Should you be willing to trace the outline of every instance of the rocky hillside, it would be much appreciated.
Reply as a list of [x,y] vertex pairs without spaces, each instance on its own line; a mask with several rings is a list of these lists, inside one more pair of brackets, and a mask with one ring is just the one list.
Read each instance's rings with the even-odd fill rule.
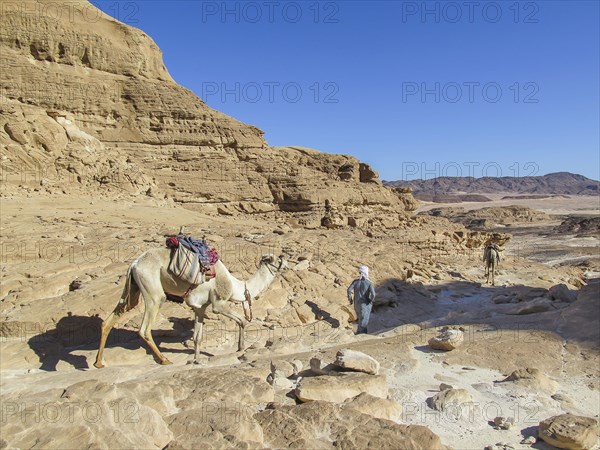
[[429,201],[436,196],[461,193],[505,193],[551,195],[599,195],[599,182],[580,175],[564,172],[559,172],[540,176],[514,177],[483,177],[479,178],[467,177],[441,177],[425,180],[397,181],[387,181],[383,184],[395,187],[411,187],[416,198]]
[[562,221],[560,225],[556,226],[554,229],[555,232],[563,234],[575,234],[579,237],[591,236],[596,237],[600,236],[600,217],[596,216],[597,217],[569,217]]
[[150,196],[170,199],[187,207],[226,215],[280,212],[293,213],[302,226],[371,226],[385,216],[388,223],[395,223],[418,206],[410,194],[384,187],[373,169],[350,156],[326,154],[298,147],[272,148],[267,145],[262,131],[210,108],[192,92],[176,84],[164,66],[161,53],[151,38],[139,30],[116,21],[86,1],[70,2],[73,14],[61,14],[59,18],[44,13],[51,3],[29,1],[20,7],[4,8],[1,18],[0,46],[4,70],[0,85],[0,144],[3,150],[1,164],[4,193],[39,190],[47,192],[84,192],[94,189],[98,194],[145,193]]
[[155,145],[173,144],[201,146],[205,145],[238,148],[260,148],[266,145],[261,130],[239,122],[208,107],[191,92],[175,83],[164,66],[161,52],[151,38],[141,31],[121,23],[106,15],[84,0],[69,2],[70,13],[51,14],[53,2],[26,0],[18,7],[5,6],[1,18],[2,32],[0,44],[4,71],[0,86],[5,97],[49,111],[54,110],[72,114],[77,126],[86,132],[104,142],[137,142]]

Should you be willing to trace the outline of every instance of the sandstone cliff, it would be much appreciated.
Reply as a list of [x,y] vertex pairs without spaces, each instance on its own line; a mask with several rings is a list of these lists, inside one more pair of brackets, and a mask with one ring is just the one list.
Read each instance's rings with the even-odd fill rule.
[[27,0],[23,2],[3,2],[1,46],[1,62],[4,69],[0,87],[4,97],[43,108],[72,113],[77,125],[100,140],[110,142],[141,142],[149,144],[168,144],[209,145],[241,148],[265,146],[261,130],[237,121],[208,107],[190,91],[176,84],[163,64],[161,52],[151,38],[141,31],[116,21],[84,0],[67,3],[58,8],[56,2]]
[[161,52],[151,38],[139,30],[116,21],[86,1],[81,0],[56,11],[56,3],[27,1],[20,4],[3,2],[0,43],[2,68],[0,116],[3,180],[7,186],[42,187],[50,192],[101,187],[100,193],[131,192],[171,198],[189,208],[222,214],[285,212],[295,214],[297,224],[310,227],[364,226],[381,222],[380,216],[385,215],[387,224],[394,227],[407,212],[417,208],[411,194],[383,187],[376,172],[351,156],[331,155],[299,147],[269,148],[261,130],[236,120],[210,108],[192,92],[176,84],[163,64]]

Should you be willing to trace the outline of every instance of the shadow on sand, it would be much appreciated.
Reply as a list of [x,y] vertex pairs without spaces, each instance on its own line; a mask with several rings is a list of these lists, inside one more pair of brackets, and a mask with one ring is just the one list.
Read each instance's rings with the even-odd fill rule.
[[565,339],[572,340],[597,348],[600,341],[600,279],[588,280],[588,285],[579,290],[577,300],[571,303],[556,300],[547,302],[547,309],[528,308],[530,302],[546,294],[546,289],[524,285],[504,286],[493,286],[470,281],[457,280],[438,285],[424,285],[420,283],[411,283],[398,279],[389,279],[376,286],[377,296],[368,329],[368,334],[379,334],[402,325],[417,324],[426,328],[450,325],[467,325],[471,324],[488,325],[491,330],[506,330],[519,332],[519,330],[546,331],[557,333]]
[[[575,302],[567,304],[562,303],[546,311],[523,314],[507,313],[506,304],[495,304],[492,300],[497,294],[513,298],[524,306],[544,289],[525,286],[491,286],[469,281],[455,281],[442,284],[426,286],[420,283],[411,283],[398,279],[390,279],[376,286],[377,296],[367,334],[379,334],[402,325],[417,324],[427,327],[476,324],[489,326],[491,331],[512,330],[552,331],[566,339],[573,340],[597,349],[600,338],[600,280],[590,280],[589,285],[580,290],[578,298]],[[98,316],[80,316],[69,313],[57,322],[56,327],[31,337],[28,341],[29,346],[38,355],[42,370],[54,371],[61,360],[78,369],[90,368],[86,356],[72,354],[74,350],[96,351],[98,347],[102,319]],[[192,319],[170,317],[169,321],[173,323],[173,330],[154,330],[153,335],[156,343],[183,343],[192,337],[193,323]],[[147,354],[154,355],[134,330],[114,327],[108,338],[106,348],[120,347],[127,349],[145,348]],[[307,301],[315,315],[335,328],[341,327],[340,321],[311,301]],[[193,353],[192,349],[169,349],[165,353]],[[431,352],[424,348],[416,348],[420,352]]]
[[[74,315],[70,312],[56,323],[56,327],[45,331],[30,338],[27,343],[37,355],[41,364],[40,369],[47,371],[56,371],[58,362],[63,361],[78,369],[88,369],[90,365],[86,356],[72,354],[74,350],[94,351],[98,349],[102,320],[98,315],[91,316],[84,316]],[[153,330],[154,339],[159,348],[161,343],[180,343],[192,337],[193,320],[189,319],[176,318],[170,317],[169,321],[173,323],[173,330]],[[147,354],[154,355],[135,330],[114,327],[107,340],[106,348],[119,347],[132,350],[144,347]],[[181,350],[169,348],[168,353],[194,353],[189,349]]]

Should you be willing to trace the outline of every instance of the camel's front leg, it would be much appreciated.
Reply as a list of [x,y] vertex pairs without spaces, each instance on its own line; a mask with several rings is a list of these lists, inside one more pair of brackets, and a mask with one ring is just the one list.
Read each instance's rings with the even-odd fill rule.
[[213,301],[213,312],[223,315],[233,320],[238,324],[239,328],[238,347],[238,351],[243,351],[244,347],[244,337],[246,321],[245,319],[235,312],[231,310],[226,301],[220,299]]
[[195,315],[194,332],[193,338],[194,342],[194,363],[199,365],[200,361],[200,345],[202,341],[203,335],[203,325],[204,317],[206,306],[199,308],[194,308]]
[[172,364],[170,360],[161,353],[153,338],[151,333],[153,324],[155,323],[161,302],[160,300],[158,301],[146,302],[146,308],[143,320],[139,332],[139,334],[160,361],[160,364],[165,365]]

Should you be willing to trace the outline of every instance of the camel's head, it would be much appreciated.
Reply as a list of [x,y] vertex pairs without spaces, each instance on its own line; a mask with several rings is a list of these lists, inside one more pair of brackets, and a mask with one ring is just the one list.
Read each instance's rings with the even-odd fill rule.
[[273,274],[279,273],[286,269],[289,265],[283,255],[281,255],[277,258],[273,255],[263,255],[260,260],[260,264],[267,267]]

